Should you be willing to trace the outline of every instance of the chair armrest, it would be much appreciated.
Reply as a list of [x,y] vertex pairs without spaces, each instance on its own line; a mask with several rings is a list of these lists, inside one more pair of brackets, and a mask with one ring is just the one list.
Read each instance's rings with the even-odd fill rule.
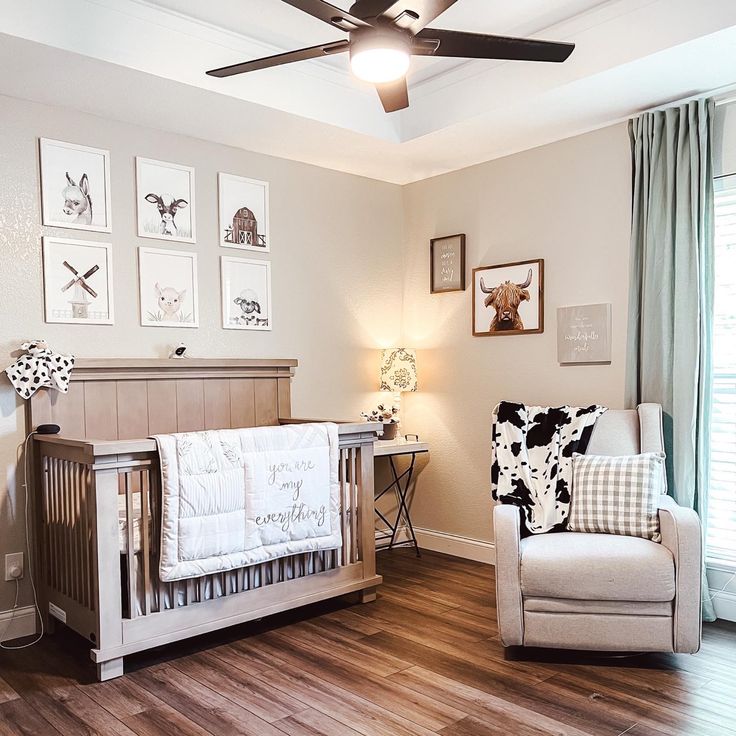
[[523,606],[520,577],[521,558],[520,553],[520,520],[518,507],[500,504],[495,506],[494,513],[496,564],[495,569],[497,614],[500,638],[504,646],[521,646],[523,642]]
[[659,504],[659,515],[662,543],[672,554],[675,566],[674,635],[674,652],[693,653],[699,651],[701,636],[702,552],[702,533],[699,517],[694,510],[681,507],[669,496],[662,495]]

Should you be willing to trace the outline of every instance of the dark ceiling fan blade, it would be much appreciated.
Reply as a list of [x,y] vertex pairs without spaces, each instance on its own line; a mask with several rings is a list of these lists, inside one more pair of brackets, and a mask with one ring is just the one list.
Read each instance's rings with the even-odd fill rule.
[[351,31],[363,27],[370,27],[370,24],[364,21],[350,12],[344,11],[337,7],[323,0],[284,0],[282,1],[312,16],[344,31]]
[[[449,30],[433,29],[425,29],[417,35],[417,39],[439,41],[439,46],[433,55],[440,57],[523,60],[541,62],[564,62],[575,48],[575,44],[509,37],[479,34]],[[418,55],[426,54],[420,49],[412,52]]]
[[295,62],[349,51],[350,43],[346,40],[321,45],[254,60],[231,65],[207,71],[208,75],[221,78]]
[[378,84],[375,85],[386,113],[393,112],[409,107],[408,89],[406,78],[402,78],[394,82]]
[[370,19],[380,17],[389,20],[415,35],[450,7],[455,4],[458,0],[357,0],[351,8],[350,12],[359,18]]

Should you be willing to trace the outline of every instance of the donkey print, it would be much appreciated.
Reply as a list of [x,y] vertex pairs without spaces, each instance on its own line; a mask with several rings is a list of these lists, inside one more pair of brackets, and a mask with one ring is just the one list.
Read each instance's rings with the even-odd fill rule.
[[72,222],[76,224],[87,225],[91,225],[93,220],[92,205],[92,201],[89,192],[89,181],[86,173],[83,173],[78,184],[71,178],[69,172],[66,172],[67,185],[62,189],[62,196],[64,200],[63,212],[67,217],[75,216]]
[[177,227],[174,218],[178,210],[188,206],[188,202],[183,199],[175,199],[171,194],[165,193],[160,195],[153,193],[146,194],[145,200],[156,205],[161,219],[159,230],[160,234],[169,237],[176,237],[178,233]]

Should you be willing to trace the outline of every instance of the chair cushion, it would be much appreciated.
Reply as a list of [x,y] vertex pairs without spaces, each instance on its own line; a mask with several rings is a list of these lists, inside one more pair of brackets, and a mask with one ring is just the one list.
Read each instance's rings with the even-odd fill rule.
[[564,532],[531,536],[522,540],[520,545],[521,563],[521,588],[524,596],[588,600],[672,601],[675,594],[675,574],[673,557],[667,548],[660,544],[642,538],[602,534]]

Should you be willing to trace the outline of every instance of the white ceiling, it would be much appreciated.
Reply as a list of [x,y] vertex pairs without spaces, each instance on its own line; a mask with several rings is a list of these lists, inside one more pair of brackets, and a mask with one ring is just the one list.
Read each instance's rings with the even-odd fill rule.
[[[736,83],[736,1],[725,0],[460,0],[433,24],[438,27],[576,42],[576,51],[564,65],[415,58],[410,75],[410,109],[385,115],[373,89],[350,76],[346,55],[310,61],[223,80],[204,76],[205,69],[345,37],[340,32],[278,0],[69,0],[6,1],[0,4],[0,93],[39,100],[398,183],[406,183],[556,140],[619,120],[650,106]],[[347,10],[350,2],[332,1]]]

